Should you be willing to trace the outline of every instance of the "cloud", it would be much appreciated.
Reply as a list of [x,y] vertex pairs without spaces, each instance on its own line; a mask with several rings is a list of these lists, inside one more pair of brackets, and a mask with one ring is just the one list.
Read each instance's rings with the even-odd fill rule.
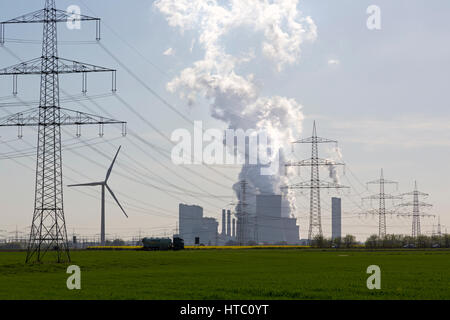
[[333,66],[341,65],[340,64],[340,60],[336,59],[329,59],[328,61],[328,65]]
[[199,42],[206,50],[206,55],[212,60],[224,52],[218,41],[231,31],[243,27],[249,27],[256,32],[262,32],[264,39],[261,44],[261,51],[265,57],[275,62],[278,70],[282,69],[285,65],[295,63],[301,54],[301,44],[307,41],[315,40],[317,36],[317,28],[310,16],[303,17],[297,9],[298,0],[276,0],[272,1],[250,0],[230,0],[227,5],[220,5],[216,0],[158,0],[154,4],[159,11],[165,15],[170,26],[179,28],[181,32],[188,30],[198,29],[200,33]]
[[168,48],[167,50],[163,52],[163,55],[168,56],[173,56],[175,54],[175,50],[172,48]]

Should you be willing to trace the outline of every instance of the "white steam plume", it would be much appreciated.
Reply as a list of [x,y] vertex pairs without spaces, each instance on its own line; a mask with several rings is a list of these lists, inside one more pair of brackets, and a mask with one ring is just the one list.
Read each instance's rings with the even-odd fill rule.
[[[157,0],[154,4],[159,11],[164,14],[170,26],[179,28],[181,32],[188,30],[198,30],[198,38],[194,41],[205,50],[203,59],[195,62],[191,67],[185,69],[175,78],[167,84],[168,91],[179,93],[181,98],[187,99],[189,105],[194,105],[198,98],[205,98],[211,102],[210,111],[212,116],[225,122],[231,129],[252,129],[264,131],[268,134],[274,146],[280,148],[286,148],[300,133],[303,116],[300,105],[293,99],[279,96],[266,97],[261,95],[252,74],[238,74],[238,67],[255,59],[255,53],[241,52],[237,55],[233,55],[228,52],[223,38],[233,31],[250,32],[256,37],[261,36],[262,40],[259,49],[264,57],[273,63],[277,71],[282,71],[283,67],[297,62],[300,56],[302,43],[314,40],[317,35],[316,26],[310,17],[303,16],[297,9],[298,0],[234,0],[226,1],[204,0]],[[246,179],[249,184],[249,192],[255,191],[280,193],[279,186],[286,183],[283,169],[277,176],[262,176],[258,166],[243,166],[239,179]],[[295,200],[292,194],[288,194],[288,200],[292,208]],[[239,186],[235,185],[235,189],[239,198]],[[281,156],[280,162],[281,166],[285,157]]]
[[[335,148],[327,150],[329,155],[328,160],[330,160],[334,162],[341,162],[342,160],[342,154],[339,147],[336,146]],[[340,178],[338,170],[336,165],[328,165],[329,175],[329,176],[333,181],[334,183],[339,184],[340,184]]]

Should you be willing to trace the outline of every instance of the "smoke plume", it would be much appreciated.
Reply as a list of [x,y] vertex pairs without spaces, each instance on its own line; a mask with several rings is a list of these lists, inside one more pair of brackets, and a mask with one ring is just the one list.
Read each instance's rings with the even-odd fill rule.
[[[210,103],[210,115],[228,124],[229,128],[246,130],[251,129],[265,131],[270,137],[273,146],[282,149],[289,150],[291,141],[300,134],[303,117],[300,104],[293,99],[280,96],[263,96],[252,73],[243,74],[240,67],[255,60],[257,56],[262,57],[273,65],[275,72],[281,72],[285,66],[298,62],[301,54],[301,45],[306,41],[313,41],[316,37],[316,26],[311,18],[303,16],[297,8],[299,0],[233,0],[227,1],[205,0],[158,0],[153,4],[166,18],[170,26],[178,28],[182,32],[189,30],[198,31],[198,36],[193,41],[204,50],[203,58],[184,70],[167,84],[167,88],[170,92],[177,93],[193,107],[198,99],[207,99]],[[239,179],[246,179],[249,184],[249,193],[280,193],[279,187],[287,182],[282,169],[279,175],[262,176],[258,166],[243,165]],[[236,43],[229,44],[225,39],[236,32],[244,32],[256,39],[261,39],[260,43],[251,50],[243,49],[236,54]],[[290,206],[294,206],[294,197],[288,192],[287,196]],[[235,185],[236,194],[240,198],[239,185]],[[280,166],[285,159],[281,152]]]
[[[331,149],[328,150],[329,158],[328,156],[327,160],[338,163],[342,161],[342,154],[339,147],[336,146],[335,148]],[[340,177],[336,165],[328,165],[329,174],[329,178],[331,178],[335,184],[340,184]]]

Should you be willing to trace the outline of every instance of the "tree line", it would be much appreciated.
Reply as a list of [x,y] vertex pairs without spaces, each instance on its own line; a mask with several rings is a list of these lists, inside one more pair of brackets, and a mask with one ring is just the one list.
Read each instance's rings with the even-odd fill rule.
[[358,243],[354,235],[346,235],[345,237],[329,238],[319,235],[315,236],[311,242],[311,247],[322,248],[346,248],[363,247],[371,249],[382,248],[450,248],[450,234],[436,235],[431,236],[421,235],[417,237],[402,235],[391,234],[380,238],[378,235],[372,235],[366,239],[365,243]]

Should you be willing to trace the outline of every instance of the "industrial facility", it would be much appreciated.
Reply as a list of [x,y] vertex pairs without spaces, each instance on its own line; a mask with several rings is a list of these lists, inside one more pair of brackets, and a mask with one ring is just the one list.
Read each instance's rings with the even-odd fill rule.
[[[222,209],[221,234],[218,233],[218,221],[213,218],[203,217],[203,208],[196,205],[191,205],[179,204],[179,236],[184,239],[186,245],[225,245],[240,244],[244,245],[253,244],[299,244],[299,228],[296,218],[282,217],[282,195],[269,194],[271,195],[256,195],[256,212],[248,214],[246,227],[244,224],[245,218],[240,218],[236,213],[226,209]],[[242,237],[247,240],[241,242],[238,236],[238,229],[242,229],[245,233]]]
[[[0,118],[0,129],[17,128],[17,138],[0,142],[12,150],[2,153],[2,160],[31,159],[33,166],[17,163],[30,170],[34,179],[34,193],[28,190],[30,198],[34,196],[34,207],[30,209],[31,224],[15,231],[0,229],[0,244],[27,250],[26,263],[41,262],[51,254],[57,262],[71,262],[69,248],[80,249],[90,245],[120,243],[137,244],[145,237],[179,236],[187,246],[248,245],[291,245],[311,243],[315,238],[327,236],[330,230],[328,219],[331,215],[331,239],[342,238],[343,218],[374,216],[378,226],[363,231],[368,235],[378,230],[378,237],[383,238],[396,231],[387,217],[394,216],[408,218],[408,231],[416,239],[427,232],[420,219],[435,217],[424,210],[433,205],[420,201],[429,195],[420,191],[416,182],[413,191],[401,194],[389,194],[388,185],[398,185],[395,181],[385,179],[383,169],[379,178],[367,183],[378,186],[376,192],[367,194],[371,189],[360,190],[361,183],[356,175],[342,176],[345,180],[340,181],[337,168],[346,166],[338,151],[335,158],[323,155],[322,145],[338,145],[337,140],[321,137],[318,133],[316,122],[312,123],[312,134],[299,137],[295,142],[285,139],[282,150],[287,149],[287,144],[308,146],[307,157],[298,158],[294,151],[280,162],[280,168],[298,170],[298,174],[285,180],[281,179],[281,171],[273,181],[256,171],[262,168],[245,163],[251,157],[246,148],[252,144],[244,138],[243,165],[238,173],[225,173],[205,164],[205,172],[198,173],[185,166],[178,166],[171,157],[173,145],[162,147],[132,131],[127,135],[127,123],[103,111],[96,99],[114,97],[118,105],[128,108],[127,116],[132,114],[167,140],[172,140],[150,122],[150,115],[143,115],[117,91],[116,69],[64,58],[58,53],[59,44],[70,44],[69,40],[59,41],[57,30],[58,23],[93,21],[95,25],[95,41],[106,54],[159,101],[172,111],[176,109],[152,89],[137,75],[100,42],[101,38],[100,18],[80,14],[74,18],[70,12],[58,9],[54,0],[45,0],[43,9],[0,22],[0,46],[17,62],[0,70],[0,76],[12,77],[12,96],[0,97],[1,111],[7,113]],[[115,217],[106,213],[109,194],[125,216],[151,215],[165,219],[177,219],[176,204],[179,203],[177,230],[173,230],[175,221],[162,228],[153,221],[146,221],[148,234],[141,235],[141,230],[124,231],[126,226],[115,227],[121,232],[113,233],[113,227],[127,220],[111,221]],[[100,203],[100,219],[95,218],[98,225],[92,225],[94,218],[88,217],[85,227],[80,219],[75,225],[87,230],[77,234],[66,227],[65,210],[81,211],[82,201],[64,201],[64,186],[75,187],[66,193],[71,196],[73,192],[83,193],[83,200],[88,196]],[[104,137],[106,124],[120,128],[118,135],[130,147],[143,153],[139,158],[124,153],[115,167],[117,177],[144,191],[130,194],[128,185],[117,185],[119,201],[110,187],[109,179],[120,148]],[[91,155],[111,159],[111,150],[96,145],[105,144],[114,147],[115,155],[103,181],[78,184],[79,179],[91,179],[80,160],[104,169],[104,162],[91,159]],[[24,40],[6,37],[5,27],[28,23],[43,24],[43,40]],[[39,75],[41,80],[39,101],[20,101],[17,79],[27,75]],[[88,95],[87,74],[108,73],[112,78],[106,82],[111,94]],[[41,45],[41,51],[32,60],[23,60],[7,47],[10,42],[20,45],[31,44]],[[60,87],[60,77],[68,74],[81,74],[81,95],[73,96]],[[304,133],[298,127],[304,117],[299,114],[298,123],[279,124],[277,130],[281,137],[288,137],[287,133],[297,128],[299,135]],[[99,141],[81,140],[82,127],[97,126]],[[36,128],[38,145],[23,140],[23,127]],[[329,199],[322,199],[324,189],[330,192],[349,192],[348,196],[340,193],[346,204],[343,211],[341,198],[332,197],[329,209]],[[355,197],[375,202],[377,206],[355,205]],[[66,146],[72,156],[69,163],[63,163],[63,150]],[[28,144],[26,149],[16,149],[12,142],[18,140]],[[220,118],[231,128],[238,129],[241,122],[232,123]],[[232,98],[231,103],[221,106],[221,111],[231,109],[235,104]],[[14,113],[9,107],[31,107]],[[72,109],[62,107],[66,102],[78,105]],[[279,105],[286,115],[293,115],[284,105]],[[237,104],[241,107],[248,105],[247,97]],[[77,152],[76,148],[90,148],[90,152]],[[87,189],[88,185],[101,187],[100,191]],[[229,93],[223,92],[214,99],[220,100]],[[252,112],[244,113],[239,116],[247,116],[251,123]],[[285,196],[287,192],[297,193],[289,199]],[[69,132],[64,128],[74,126],[74,133]],[[63,174],[62,167],[68,168],[69,174]],[[145,199],[149,189],[153,198]],[[324,179],[322,171],[328,170],[329,174]],[[185,181],[181,186],[172,179]],[[152,159],[151,166],[146,161],[148,156]],[[441,235],[440,219],[437,234]],[[409,202],[402,201],[407,197],[412,197]],[[188,119],[189,125],[197,122]],[[294,208],[296,203],[304,208]],[[121,241],[125,233],[128,239]],[[72,213],[70,224],[75,220]],[[351,226],[346,219],[346,228]],[[159,169],[152,169],[154,163]],[[229,194],[232,188],[236,194]]]
[[179,204],[179,235],[184,241],[185,245],[193,245],[197,244],[212,245],[217,245],[218,241],[218,224],[217,220],[213,218],[203,217],[203,208],[196,205]]

